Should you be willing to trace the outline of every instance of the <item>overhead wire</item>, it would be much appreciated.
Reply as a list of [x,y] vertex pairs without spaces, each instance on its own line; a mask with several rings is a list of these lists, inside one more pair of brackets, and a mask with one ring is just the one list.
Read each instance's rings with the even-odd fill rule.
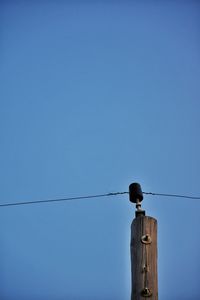
[[0,204],[0,207],[15,206],[23,205],[34,204],[44,203],[55,202],[69,201],[76,200],[87,199],[98,198],[112,196],[120,195],[128,193],[129,192],[115,192],[113,193],[102,194],[94,195],[81,196],[75,197],[71,197],[63,198],[38,200],[32,201],[22,202],[18,202],[8,203]]
[[[53,202],[59,202],[66,201],[81,200],[86,199],[99,198],[113,196],[121,195],[125,194],[129,194],[129,192],[112,192],[110,193],[102,194],[90,195],[84,196],[70,197],[64,198],[50,199],[38,200],[30,201],[18,202],[4,203],[0,204],[0,207],[16,206],[33,204],[37,204]],[[200,200],[200,197],[194,196],[183,195],[175,194],[156,193],[152,192],[143,192],[143,194],[148,195],[158,196],[171,197],[179,198],[192,199]]]
[[196,196],[181,195],[177,194],[171,194],[159,193],[147,192],[143,192],[143,194],[150,195],[158,196],[171,197],[179,198],[192,199],[200,200],[200,197]]

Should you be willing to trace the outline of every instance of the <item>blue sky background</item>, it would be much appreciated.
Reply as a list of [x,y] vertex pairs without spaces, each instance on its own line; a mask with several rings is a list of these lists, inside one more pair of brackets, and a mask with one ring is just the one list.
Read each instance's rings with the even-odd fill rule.
[[[200,109],[200,45],[199,36],[200,4],[196,1],[0,1],[0,7],[0,160],[0,203],[37,200],[121,191],[127,191],[130,183],[140,182],[144,191],[200,195],[199,177],[200,169],[199,113]],[[35,205],[0,208],[0,300],[123,300],[130,299],[130,260],[129,251],[130,225],[134,216],[134,207],[129,203],[127,195],[117,197]],[[200,238],[199,232],[200,216],[200,201],[146,196],[143,205],[147,213],[158,220],[158,232],[159,300],[199,300]]]

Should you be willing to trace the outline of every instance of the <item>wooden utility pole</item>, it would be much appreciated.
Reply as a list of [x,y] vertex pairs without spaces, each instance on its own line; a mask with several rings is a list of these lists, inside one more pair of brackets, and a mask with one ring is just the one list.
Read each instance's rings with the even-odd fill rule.
[[141,209],[141,201],[143,200],[143,196],[141,188],[138,183],[134,183],[129,186],[129,191],[130,201],[136,203],[136,216],[131,225],[131,243],[130,247],[131,253],[131,263],[132,281],[132,285],[131,300],[143,300],[144,298],[148,298],[154,300],[158,300],[158,291],[157,268],[157,220],[151,217],[145,215],[145,211]]

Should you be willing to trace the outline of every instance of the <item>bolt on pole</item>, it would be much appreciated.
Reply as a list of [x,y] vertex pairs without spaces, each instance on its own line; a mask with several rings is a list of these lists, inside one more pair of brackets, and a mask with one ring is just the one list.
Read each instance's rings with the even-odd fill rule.
[[131,241],[130,245],[131,259],[132,287],[131,294],[131,300],[142,300],[148,298],[154,300],[158,300],[158,290],[157,267],[157,219],[145,215],[145,211],[141,207],[141,203],[143,199],[143,195],[141,187],[138,183],[132,183],[129,187],[129,193],[130,201],[136,204],[135,218],[132,222],[131,227]]

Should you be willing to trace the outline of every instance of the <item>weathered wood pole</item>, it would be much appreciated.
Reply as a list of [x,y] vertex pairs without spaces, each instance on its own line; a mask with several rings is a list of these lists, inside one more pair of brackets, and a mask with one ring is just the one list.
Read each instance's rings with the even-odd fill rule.
[[[157,220],[151,217],[145,215],[145,211],[141,210],[141,202],[143,198],[141,189],[140,185],[135,183],[129,186],[129,190],[130,198],[131,202],[135,202],[137,207],[136,216],[131,225],[131,243],[130,247],[131,255],[131,261],[132,283],[131,300],[142,300],[148,298],[154,300],[158,300],[158,291],[157,268]],[[135,196],[138,200],[136,202],[134,199]],[[140,191],[138,188],[139,185]]]

